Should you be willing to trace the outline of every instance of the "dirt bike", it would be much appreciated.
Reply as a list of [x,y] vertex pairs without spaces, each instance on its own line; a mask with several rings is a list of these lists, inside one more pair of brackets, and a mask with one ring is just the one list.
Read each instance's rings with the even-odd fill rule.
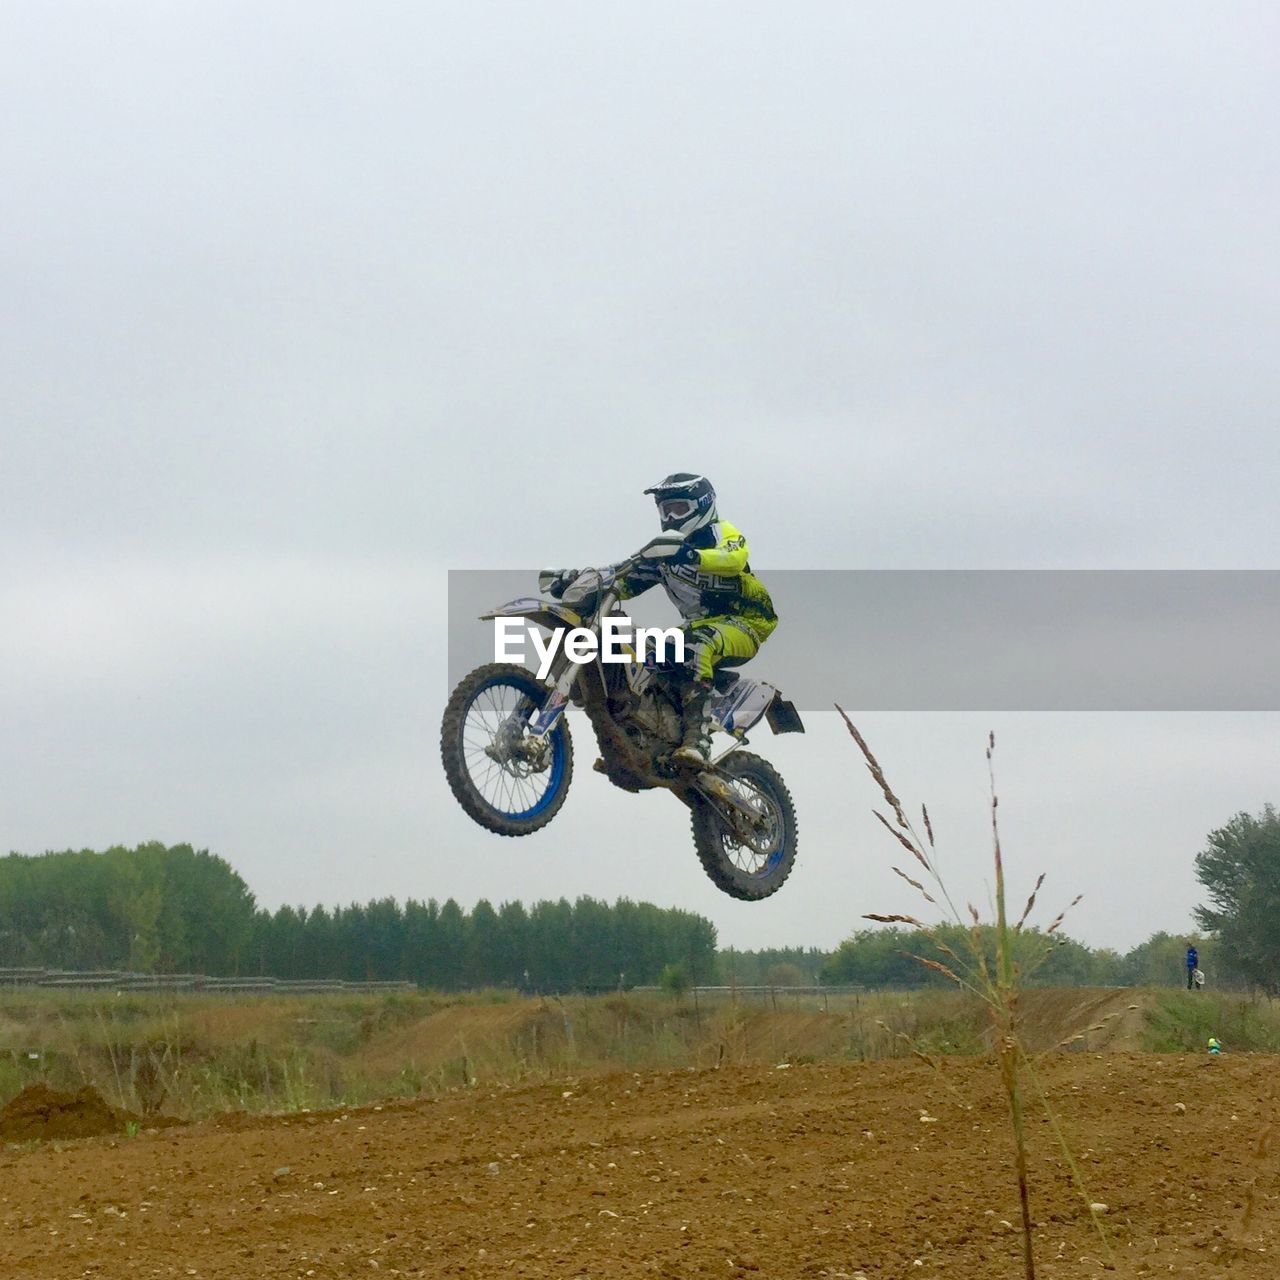
[[[804,732],[798,712],[772,685],[720,668],[707,707],[714,728],[733,740],[702,766],[671,758],[683,735],[681,669],[666,666],[626,645],[624,661],[574,660],[564,646],[558,649],[542,680],[524,666],[499,661],[476,668],[458,684],[446,705],[440,746],[447,780],[462,809],[480,825],[503,836],[525,836],[549,824],[565,801],[573,771],[573,748],[565,712],[570,702],[586,711],[601,753],[594,767],[627,792],[665,787],[690,808],[694,843],[703,868],[719,889],[736,898],[756,901],[777,892],[790,873],[796,855],[797,827],[792,799],[781,777],[767,760],[741,749],[749,732],[763,717],[774,733]],[[480,616],[484,619],[518,618],[551,631],[583,627],[599,638],[605,618],[620,618],[618,581],[643,560],[673,555],[679,540],[658,537],[639,553],[606,570],[583,570],[559,599],[521,597]],[[539,577],[539,590],[547,591],[554,580],[550,570]]]

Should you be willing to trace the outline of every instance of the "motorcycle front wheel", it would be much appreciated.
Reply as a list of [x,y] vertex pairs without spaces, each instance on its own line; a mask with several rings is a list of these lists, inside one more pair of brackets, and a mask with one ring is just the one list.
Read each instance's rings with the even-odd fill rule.
[[542,704],[549,692],[526,668],[497,662],[476,669],[461,681],[446,704],[441,733],[442,762],[449,786],[463,810],[478,824],[498,834],[513,837],[529,834],[549,824],[564,802],[572,776],[573,758],[571,737],[563,714],[541,745],[519,729]]
[[760,900],[778,891],[790,873],[796,855],[797,825],[792,800],[784,781],[769,762],[751,753],[735,751],[722,761],[718,771],[732,789],[763,810],[760,826],[754,842],[760,849],[737,839],[727,821],[708,799],[695,795],[691,800],[693,838],[700,862],[710,879],[726,894],[742,900]]

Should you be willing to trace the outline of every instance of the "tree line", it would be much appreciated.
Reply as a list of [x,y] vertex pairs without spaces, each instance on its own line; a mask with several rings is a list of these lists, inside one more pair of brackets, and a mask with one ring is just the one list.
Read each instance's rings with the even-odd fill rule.
[[[612,905],[589,898],[494,905],[481,899],[467,912],[454,899],[398,902],[390,898],[347,906],[260,908],[244,880],[224,859],[188,845],[149,843],[135,847],[0,857],[0,966],[202,973],[212,976],[405,980],[443,991],[501,985],[548,991],[653,984],[671,967],[686,981],[743,985],[855,984],[868,987],[911,986],[948,981],[913,957],[938,958],[933,938],[920,930],[896,928],[859,929],[832,952],[810,947],[718,951],[714,924],[691,912],[621,899]],[[1205,935],[1158,933],[1126,954],[1027,928],[1018,935],[1023,981],[1048,985],[1161,985],[1185,982],[1184,948],[1193,941],[1211,985],[1249,987],[1280,995],[1280,814],[1269,804],[1257,815],[1241,813],[1207,837],[1207,848],[1196,856],[1196,873],[1210,900],[1195,913]],[[971,931],[944,925],[933,931],[959,955],[969,954]],[[995,945],[988,928],[978,932],[988,955]]]
[[438,990],[508,987],[547,992],[655,984],[668,967],[677,966],[699,984],[711,980],[716,951],[716,931],[712,922],[691,912],[621,899],[612,905],[585,896],[574,900],[539,901],[529,908],[517,900],[495,907],[482,898],[468,913],[453,898],[442,902],[409,900],[402,906],[391,898],[347,907],[282,908],[256,915],[251,950],[257,971],[284,978],[333,977],[355,980],[403,979]]
[[[1174,935],[1161,930],[1125,954],[1107,948],[1093,949],[1062,934],[1047,935],[1030,927],[1013,936],[1014,952],[1020,983],[1031,986],[1178,986],[1186,984],[1185,953],[1189,942],[1198,948],[1200,965],[1215,986],[1240,987],[1250,985],[1247,977],[1232,963],[1217,940],[1197,933]],[[922,964],[919,957],[945,962],[954,970],[958,963],[940,950],[939,942],[967,963],[974,954],[974,929],[944,924],[929,931],[896,927],[859,930],[843,942],[820,966],[821,981],[833,984],[854,984],[874,988],[954,984],[950,978]],[[995,929],[989,925],[976,929],[983,956],[991,972],[995,956]]]
[[[1171,934],[1161,930],[1124,955],[1108,948],[1092,949],[1060,933],[1049,936],[1032,927],[1015,933],[1015,958],[1022,982],[1032,985],[1186,985],[1186,947],[1195,945],[1199,964],[1213,986],[1264,991],[1269,996],[1280,996],[1280,812],[1268,804],[1257,814],[1237,813],[1227,824],[1207,834],[1207,847],[1195,856],[1196,876],[1210,900],[1194,910],[1195,921],[1206,933]],[[768,953],[763,963],[753,965],[744,953],[721,953],[718,971],[722,981],[731,972],[778,985],[803,985],[816,973],[822,982],[884,987],[949,983],[953,980],[920,961],[973,956],[976,944],[989,968],[995,957],[994,929],[945,924],[930,929],[882,928],[858,930],[829,955],[800,950]]]
[[[1047,985],[1184,985],[1186,947],[1196,946],[1199,966],[1214,986],[1262,991],[1272,998],[1280,994],[1280,813],[1269,803],[1257,815],[1241,812],[1206,837],[1207,847],[1195,856],[1196,877],[1210,900],[1193,911],[1202,933],[1175,935],[1161,931],[1124,955],[1109,949],[1093,950],[1063,935],[1047,936],[1032,928],[1018,933],[1015,939],[1023,982]],[[921,964],[917,956],[939,959],[938,940],[959,956],[972,954],[972,930],[946,924],[929,933],[914,929],[867,929],[856,932],[820,965],[823,980],[876,986],[917,985],[950,980]],[[994,953],[994,931],[985,926],[976,930],[988,964]],[[813,966],[806,957],[805,972]]]
[[266,975],[283,978],[337,978],[356,981],[405,980],[443,991],[504,985],[545,991],[656,983],[665,967],[676,964],[697,983],[711,980],[716,952],[715,925],[694,913],[621,899],[612,905],[589,898],[493,905],[482,899],[467,912],[456,901],[380,900],[337,908],[284,906],[273,912],[259,907],[246,883],[223,858],[190,847],[150,843],[135,847],[0,858],[0,966],[202,973],[211,976]]

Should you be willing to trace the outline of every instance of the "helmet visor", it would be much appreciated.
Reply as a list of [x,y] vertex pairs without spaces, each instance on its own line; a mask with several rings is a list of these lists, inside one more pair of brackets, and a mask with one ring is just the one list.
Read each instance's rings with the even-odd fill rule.
[[664,521],[671,520],[682,520],[694,512],[697,506],[696,502],[687,498],[670,498],[658,502],[659,513]]

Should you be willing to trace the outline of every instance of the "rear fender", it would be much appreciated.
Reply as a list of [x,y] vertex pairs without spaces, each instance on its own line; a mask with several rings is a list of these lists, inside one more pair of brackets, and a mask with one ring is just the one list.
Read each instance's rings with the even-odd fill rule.
[[713,696],[708,706],[708,714],[725,732],[733,734],[745,734],[765,715],[778,691],[772,686],[763,682],[740,678],[726,690]]
[[780,692],[776,692],[765,713],[770,728],[774,734],[779,734],[796,732],[801,733],[805,732],[802,720],[793,703],[782,698]]
[[774,686],[765,682],[740,678],[724,692],[714,695],[708,709],[712,718],[725,732],[737,735],[745,734],[764,717],[774,734],[804,731],[803,723],[793,704],[785,700]]

